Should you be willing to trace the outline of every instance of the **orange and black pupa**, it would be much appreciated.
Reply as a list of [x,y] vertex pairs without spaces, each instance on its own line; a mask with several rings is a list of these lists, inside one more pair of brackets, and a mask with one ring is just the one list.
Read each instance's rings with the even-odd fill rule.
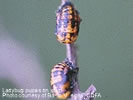
[[72,68],[72,64],[68,62],[64,62],[64,61],[62,62],[57,64],[52,68],[51,73],[51,78],[50,83],[52,88],[55,95],[58,99],[65,99],[69,98],[72,92],[73,88],[72,75],[74,74],[74,70]]
[[55,33],[57,37],[57,40],[62,43],[66,44],[70,44],[75,42],[77,40],[79,29],[80,22],[81,20],[78,12],[74,7],[74,5],[69,1],[67,1],[62,4],[61,5],[56,13],[56,33]]

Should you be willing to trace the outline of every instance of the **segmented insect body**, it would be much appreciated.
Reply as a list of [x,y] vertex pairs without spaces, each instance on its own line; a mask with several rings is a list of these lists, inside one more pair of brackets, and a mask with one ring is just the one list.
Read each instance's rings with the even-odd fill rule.
[[50,82],[55,95],[58,99],[66,99],[70,96],[73,89],[72,81],[72,77],[73,71],[69,65],[64,62],[63,62],[61,63],[60,63],[54,66],[52,70],[51,71],[51,78]]
[[62,43],[66,44],[70,44],[74,42],[75,42],[78,36],[80,21],[81,21],[80,18],[78,11],[74,8],[73,4],[69,1],[66,2],[60,6],[56,14],[56,33],[55,33],[57,37],[57,40]]

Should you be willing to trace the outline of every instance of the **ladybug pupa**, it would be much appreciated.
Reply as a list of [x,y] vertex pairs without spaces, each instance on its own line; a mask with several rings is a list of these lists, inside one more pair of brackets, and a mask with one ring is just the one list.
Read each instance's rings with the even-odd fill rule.
[[77,39],[78,35],[80,22],[81,20],[78,12],[74,7],[74,5],[69,1],[64,2],[66,3],[61,4],[61,5],[56,13],[56,34],[55,32],[58,41],[65,44],[70,44],[74,43]]
[[62,62],[57,64],[52,68],[51,73],[51,78],[50,83],[53,90],[53,92],[58,99],[65,99],[69,98],[73,90],[73,87],[72,76],[75,72],[74,71],[76,70],[73,70],[70,63]]

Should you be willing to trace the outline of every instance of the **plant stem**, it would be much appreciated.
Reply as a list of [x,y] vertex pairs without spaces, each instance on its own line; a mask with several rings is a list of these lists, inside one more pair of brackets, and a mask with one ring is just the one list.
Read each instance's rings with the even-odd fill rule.
[[66,2],[66,1],[70,1],[68,0],[61,0],[62,2],[62,4]]
[[[90,94],[94,94],[96,91],[96,90],[95,86],[91,85],[86,91],[85,93],[84,91],[84,93],[80,91],[80,89],[78,81],[78,75],[77,77],[78,73],[78,71],[75,77],[75,74],[72,79],[73,79],[74,88],[72,94],[72,96],[67,100],[92,100],[94,99],[89,97]],[[77,61],[77,48],[75,44],[66,44],[66,55],[69,61],[72,62],[75,68],[78,68]]]
[[75,44],[66,44],[66,55],[70,62],[71,61],[73,63],[75,68],[79,67],[77,65],[77,48]]

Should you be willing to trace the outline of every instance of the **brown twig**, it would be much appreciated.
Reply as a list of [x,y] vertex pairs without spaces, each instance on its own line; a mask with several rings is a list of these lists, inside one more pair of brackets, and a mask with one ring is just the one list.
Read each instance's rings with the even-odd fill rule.
[[[78,76],[78,74],[77,72],[76,77],[75,76],[73,77],[74,87],[73,92],[71,96],[68,100],[91,100],[94,98],[91,98],[91,94],[94,94],[96,91],[96,89],[94,85],[92,85],[85,91],[87,92],[81,92],[79,87],[78,78],[77,74]],[[75,68],[78,68],[77,61],[77,46],[76,48],[75,44],[66,44],[66,53],[67,51],[66,55],[69,61],[71,61],[73,63]]]
[[68,0],[61,0],[62,2],[62,4],[66,2],[66,1],[70,1]]

